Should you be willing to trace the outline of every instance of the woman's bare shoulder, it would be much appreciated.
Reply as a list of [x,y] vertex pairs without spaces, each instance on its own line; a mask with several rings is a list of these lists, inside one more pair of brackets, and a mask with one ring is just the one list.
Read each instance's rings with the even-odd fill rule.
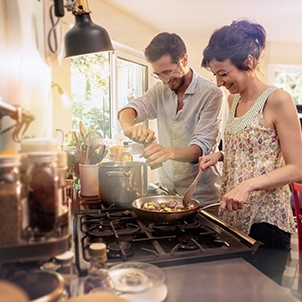
[[281,115],[283,118],[282,120],[291,120],[296,118],[297,112],[292,96],[287,92],[282,89],[276,89],[269,97],[266,104],[265,109],[267,118],[271,119],[271,120],[275,125],[280,120]]
[[286,91],[280,88],[278,88],[272,93],[268,99],[268,101],[272,102],[276,105],[281,105],[285,103],[291,102],[292,103],[293,101],[292,96]]

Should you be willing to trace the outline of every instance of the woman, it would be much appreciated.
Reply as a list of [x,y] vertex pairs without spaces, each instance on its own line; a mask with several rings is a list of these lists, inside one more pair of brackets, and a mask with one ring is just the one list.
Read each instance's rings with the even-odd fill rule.
[[260,78],[259,65],[265,47],[266,33],[264,28],[259,24],[244,20],[234,21],[230,26],[224,26],[213,33],[203,53],[202,66],[211,70],[216,77],[217,86],[224,86],[230,93],[228,99],[230,106],[230,110],[225,132],[225,150],[220,152],[200,157],[199,162],[200,169],[205,170],[219,161],[223,161],[222,194],[220,204],[219,217],[256,240],[260,241],[264,244],[263,248],[259,248],[255,255],[249,256],[248,261],[280,285],[290,248],[290,234],[295,232],[295,225],[290,204],[290,193],[288,184],[302,179],[302,151],[301,130],[296,108],[290,95],[281,89],[268,85]]

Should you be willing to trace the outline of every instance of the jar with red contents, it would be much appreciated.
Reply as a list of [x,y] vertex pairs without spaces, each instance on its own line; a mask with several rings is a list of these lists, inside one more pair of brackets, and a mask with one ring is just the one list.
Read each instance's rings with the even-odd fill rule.
[[58,221],[58,196],[59,188],[57,170],[57,152],[32,152],[28,154],[27,187],[28,185],[28,209],[29,219],[28,234],[30,240],[39,241],[57,237]]

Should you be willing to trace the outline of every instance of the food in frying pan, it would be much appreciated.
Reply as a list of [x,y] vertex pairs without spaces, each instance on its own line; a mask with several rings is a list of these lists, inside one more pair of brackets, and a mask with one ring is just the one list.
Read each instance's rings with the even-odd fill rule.
[[168,202],[169,203],[163,202],[159,203],[155,198],[154,200],[147,202],[144,203],[141,209],[144,210],[159,212],[177,212],[189,210],[196,208],[196,206],[195,204],[189,205],[186,207],[182,206],[184,205],[179,205],[177,202],[172,200]]

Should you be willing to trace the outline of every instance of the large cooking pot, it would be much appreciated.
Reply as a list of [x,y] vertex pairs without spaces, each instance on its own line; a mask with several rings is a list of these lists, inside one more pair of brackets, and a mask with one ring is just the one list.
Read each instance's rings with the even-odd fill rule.
[[130,206],[133,201],[146,195],[148,190],[148,174],[147,166],[144,162],[134,161],[129,162],[125,161],[119,161],[115,162],[106,162],[99,164],[98,178],[99,182],[99,196],[102,201],[106,203],[115,204],[118,206]]
[[174,222],[180,220],[185,220],[190,218],[194,216],[199,208],[200,204],[198,200],[192,198],[190,201],[188,206],[192,205],[196,206],[194,208],[187,210],[178,211],[174,212],[162,212],[147,210],[142,209],[144,204],[147,202],[154,202],[155,199],[159,204],[164,203],[168,203],[171,201],[175,201],[178,205],[182,206],[183,202],[183,196],[167,195],[159,195],[157,196],[148,196],[137,199],[132,202],[132,206],[137,215],[142,219],[147,221],[158,222]]

